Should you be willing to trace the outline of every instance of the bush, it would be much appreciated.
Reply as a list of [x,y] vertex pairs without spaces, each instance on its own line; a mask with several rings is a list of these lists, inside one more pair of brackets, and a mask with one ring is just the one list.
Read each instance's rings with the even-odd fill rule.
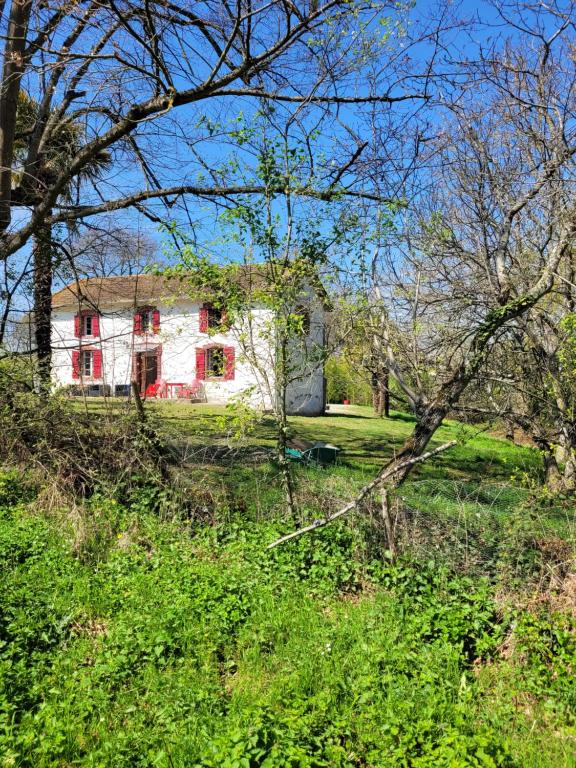
[[372,405],[372,394],[367,374],[363,374],[352,367],[348,361],[341,357],[330,357],[325,363],[325,371],[327,391],[327,402],[332,403],[341,403],[345,398],[358,405]]
[[155,432],[150,424],[142,425],[131,410],[123,413],[91,412],[83,411],[67,399],[58,396],[42,397],[31,391],[11,391],[9,396],[0,390],[0,433],[4,437],[0,443],[0,462],[28,470],[33,469],[37,479],[46,489],[46,499],[52,494],[56,505],[66,502],[73,505],[80,499],[88,497],[99,488],[113,488],[116,495],[129,494],[134,484],[162,483],[165,460]]

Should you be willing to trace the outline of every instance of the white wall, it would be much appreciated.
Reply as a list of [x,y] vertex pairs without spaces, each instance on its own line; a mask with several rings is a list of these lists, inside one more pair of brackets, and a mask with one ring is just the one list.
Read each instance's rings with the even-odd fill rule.
[[325,332],[324,309],[318,300],[310,300],[310,330],[308,336],[305,340],[296,340],[293,352],[294,358],[293,373],[287,389],[287,409],[290,414],[309,415],[321,415],[324,411],[324,354]]
[[[270,361],[259,370],[243,357],[242,350],[246,343],[246,328],[232,328],[228,333],[211,336],[199,331],[199,310],[202,303],[182,300],[170,304],[157,303],[160,313],[160,332],[133,336],[133,306],[109,306],[100,317],[99,338],[84,337],[80,340],[74,336],[74,318],[78,309],[58,309],[53,312],[52,338],[53,348],[53,378],[58,386],[96,383],[109,385],[113,395],[115,385],[131,383],[133,353],[162,346],[161,377],[164,381],[190,383],[196,378],[196,348],[212,344],[218,344],[235,347],[235,375],[233,380],[203,381],[208,402],[223,403],[249,389],[252,405],[269,409],[274,392],[273,353],[269,342],[263,335],[269,327],[270,310],[254,308],[251,313],[251,343],[256,348],[259,359]],[[292,384],[289,393],[289,410],[303,414],[321,413],[323,406],[323,365],[306,361],[302,378]],[[102,349],[102,379],[87,381],[73,378],[72,353],[82,346]],[[323,320],[321,312],[317,309],[312,313],[310,336],[313,347],[323,342]]]

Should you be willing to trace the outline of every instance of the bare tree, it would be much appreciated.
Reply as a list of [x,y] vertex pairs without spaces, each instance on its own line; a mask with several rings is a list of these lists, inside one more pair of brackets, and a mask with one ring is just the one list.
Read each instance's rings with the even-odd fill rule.
[[416,427],[393,461],[383,469],[388,477],[390,468],[399,467],[393,478],[401,484],[413,467],[408,461],[422,453],[442,422],[483,368],[497,342],[515,326],[528,323],[528,315],[550,291],[570,251],[576,231],[573,186],[575,179],[576,132],[574,123],[576,74],[569,57],[575,40],[565,18],[547,15],[545,21],[537,15],[519,40],[505,42],[468,68],[469,88],[449,108],[451,117],[443,123],[441,135],[429,143],[426,193],[413,196],[417,204],[402,216],[403,230],[389,235],[378,252],[379,268],[372,278],[373,296],[385,298],[388,312],[381,327],[390,371],[416,415]]
[[129,275],[141,273],[146,267],[159,262],[159,245],[147,232],[127,227],[118,227],[113,218],[102,216],[94,222],[85,222],[81,229],[73,231],[64,244],[66,249],[59,272],[64,280],[94,276],[105,277],[116,275]]
[[547,299],[528,313],[524,322],[515,324],[501,341],[497,350],[481,372],[479,379],[481,385],[463,405],[466,409],[500,417],[532,440],[542,454],[546,484],[552,492],[573,493],[576,489],[576,389],[574,376],[576,369],[576,316],[574,312],[574,293],[576,286],[571,278],[573,267],[573,253],[569,251],[557,276],[556,286]]
[[328,517],[272,543],[271,547],[335,520],[357,506],[365,496],[381,485],[401,485],[419,460],[435,453],[425,450],[446,416],[452,411],[472,383],[477,383],[495,348],[519,327],[527,329],[567,265],[576,233],[576,211],[572,197],[576,175],[576,73],[573,66],[574,30],[571,12],[519,6],[514,39],[483,53],[475,64],[465,66],[470,79],[460,98],[447,105],[450,113],[437,139],[429,143],[427,170],[402,219],[403,229],[377,242],[378,269],[373,271],[368,303],[387,299],[382,331],[391,375],[412,407],[416,422],[412,433],[397,453],[348,505]]
[[[426,97],[426,84],[404,78],[399,57],[379,63],[364,92],[349,85],[364,65],[347,43],[354,19],[376,20],[380,14],[397,14],[395,4],[354,3],[335,0],[313,5],[276,0],[262,6],[209,2],[197,3],[192,11],[182,3],[112,3],[62,4],[53,9],[42,3],[13,1],[4,54],[5,70],[1,94],[10,107],[0,112],[1,199],[2,259],[24,245],[41,223],[53,224],[158,200],[169,206],[186,193],[200,198],[222,198],[242,192],[260,194],[261,186],[247,184],[220,160],[230,122],[237,116],[227,114],[227,104],[235,103],[253,111],[263,102],[293,105],[293,109],[316,105],[320,114],[345,104],[388,103]],[[84,121],[86,140],[71,162],[48,178],[37,179],[42,157],[57,132],[80,121]],[[98,183],[90,202],[63,203],[62,194],[104,150],[115,153],[111,173]],[[15,108],[22,88],[38,103],[38,111],[25,136],[16,137]],[[342,187],[332,170],[311,194],[330,195]],[[24,224],[16,224],[10,212],[16,206],[28,206],[35,201],[34,212]],[[26,139],[27,151],[19,168],[15,168],[15,138]],[[218,159],[211,157],[213,144],[220,146]]]

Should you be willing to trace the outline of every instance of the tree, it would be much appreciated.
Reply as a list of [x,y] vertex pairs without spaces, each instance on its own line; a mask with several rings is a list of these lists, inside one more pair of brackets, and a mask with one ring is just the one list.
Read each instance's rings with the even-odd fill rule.
[[[20,91],[17,114],[17,140],[15,144],[15,161],[22,160],[22,172],[19,179],[22,202],[28,202],[33,214],[44,190],[48,188],[52,179],[63,173],[82,149],[83,141],[83,126],[74,122],[63,123],[50,135],[50,139],[37,154],[33,173],[29,174],[25,164],[30,152],[29,142],[39,118],[40,105]],[[49,221],[40,222],[33,235],[32,251],[33,271],[33,310],[35,343],[40,387],[45,393],[49,390],[51,378],[51,301],[56,253],[53,226]],[[110,154],[103,150],[92,156],[91,161],[80,170],[78,177],[70,176],[68,185],[61,190],[61,197],[69,203],[72,198],[74,183],[78,187],[84,181],[97,179],[110,163]]]
[[[280,175],[289,181],[289,186],[296,186],[308,160],[309,142],[301,143],[291,139],[289,124],[273,128],[263,119],[259,129],[242,136],[242,141],[250,141],[259,156],[258,179],[265,191],[262,202],[254,205],[247,197],[221,215],[220,221],[224,226],[226,250],[231,256],[215,260],[207,250],[201,252],[189,245],[181,249],[181,263],[177,269],[168,270],[169,275],[180,274],[189,283],[192,295],[205,294],[222,315],[235,334],[245,362],[249,364],[258,382],[259,393],[245,392],[250,401],[271,409],[275,423],[277,442],[276,456],[285,491],[288,510],[294,518],[296,512],[291,471],[287,452],[290,429],[288,417],[290,391],[317,373],[328,353],[324,342],[323,321],[317,318],[328,299],[321,281],[322,274],[330,269],[332,251],[342,256],[356,249],[353,223],[344,211],[326,203],[321,217],[319,206],[315,207],[314,215],[287,190],[277,193],[277,180]],[[212,244],[210,250],[220,251],[222,243]],[[238,275],[239,266],[246,268]]]
[[388,367],[388,358],[385,345],[381,336],[382,329],[387,327],[386,308],[380,301],[371,300],[370,292],[363,291],[339,310],[345,319],[341,331],[343,339],[342,344],[345,357],[357,371],[361,371],[369,384],[372,396],[372,404],[375,414],[381,417],[390,415],[390,379]]
[[415,428],[402,447],[352,502],[329,519],[334,519],[348,511],[383,481],[399,486],[425,452],[440,425],[473,382],[477,382],[495,347],[546,301],[572,249],[576,228],[572,191],[575,173],[576,139],[576,75],[571,58],[574,44],[571,17],[539,9],[526,9],[520,30],[500,47],[500,41],[469,68],[470,86],[449,107],[450,118],[445,120],[437,138],[429,143],[426,175],[420,175],[407,198],[413,200],[399,218],[398,231],[375,239],[379,267],[374,271],[388,310],[381,326],[390,372],[416,416]]
[[[50,365],[49,334],[50,244],[57,227],[132,207],[158,224],[179,217],[194,225],[197,207],[188,207],[188,198],[225,204],[239,195],[263,195],[265,188],[254,179],[249,152],[237,151],[237,121],[274,105],[305,131],[333,126],[311,177],[291,193],[318,199],[333,199],[343,195],[381,198],[380,190],[366,189],[354,172],[367,145],[336,113],[343,108],[393,104],[428,98],[430,67],[420,60],[396,56],[390,44],[390,18],[401,26],[406,13],[389,0],[376,3],[359,0],[329,0],[321,4],[275,0],[262,6],[206,0],[190,8],[188,2],[69,2],[53,7],[37,0],[12,0],[1,22],[5,31],[3,76],[0,85],[0,260],[6,261],[35,241],[37,345],[41,379],[46,384]],[[48,159],[63,143],[75,148],[63,163]],[[32,106],[21,120],[26,93]],[[278,192],[287,186],[285,177],[276,178]],[[14,209],[25,209],[26,215],[13,216]],[[111,158],[105,174],[102,158]],[[234,103],[237,114],[229,115],[229,105]]]
[[[518,323],[523,323],[551,290],[576,234],[576,218],[570,191],[575,169],[576,133],[573,125],[575,72],[566,59],[573,42],[565,19],[537,19],[522,42],[507,41],[502,50],[485,55],[473,68],[474,86],[451,110],[452,118],[430,150],[431,173],[427,200],[420,198],[420,212],[405,215],[403,236],[390,249],[378,283],[387,285],[391,319],[384,329],[390,371],[418,417],[415,430],[390,466],[400,465],[423,452],[440,424],[482,369],[496,344]],[[394,476],[401,483],[411,470],[410,463]]]
[[526,321],[513,327],[481,374],[480,380],[482,387],[465,405],[466,409],[500,417],[524,432],[541,451],[547,487],[553,492],[572,493],[576,490],[576,316],[574,312],[574,284],[565,275],[571,273],[573,254],[569,252],[555,289],[546,300],[527,314]]
[[101,216],[94,222],[87,222],[82,226],[75,229],[65,243],[64,263],[61,270],[65,279],[98,276],[104,277],[116,275],[131,275],[143,272],[145,268],[158,261],[158,244],[145,232],[127,227],[119,227],[114,218]]
[[[186,195],[199,199],[227,200],[238,194],[262,195],[263,187],[247,180],[236,157],[224,157],[222,150],[234,127],[225,115],[230,102],[253,114],[264,104],[273,104],[298,116],[294,124],[303,120],[306,112],[315,111],[317,127],[342,105],[387,104],[425,97],[429,68],[423,65],[414,77],[404,71],[401,58],[379,64],[374,55],[386,52],[389,34],[377,23],[383,18],[402,15],[396,4],[333,0],[320,4],[296,3],[279,0],[260,6],[207,1],[196,3],[193,9],[179,2],[58,4],[55,8],[30,0],[12,0],[5,25],[4,68],[0,94],[0,256],[4,260],[24,246],[40,228],[135,206],[157,221],[161,216],[145,204],[156,200],[169,210]],[[363,192],[351,183],[353,167],[360,155],[357,141],[344,127],[325,150],[341,159],[332,167],[328,158],[321,174],[299,193],[322,197]],[[43,153],[68,127],[83,123],[84,142],[72,159],[46,179],[38,179]],[[25,130],[27,149],[19,184],[16,180],[15,159],[18,130],[15,108],[23,85],[38,106],[33,125]],[[71,204],[64,201],[65,191],[91,167],[103,151],[111,154],[115,166],[90,196],[87,190]],[[36,194],[32,212],[23,223],[14,221],[12,209],[30,205],[30,194]],[[365,71],[366,92],[352,87],[353,76]]]

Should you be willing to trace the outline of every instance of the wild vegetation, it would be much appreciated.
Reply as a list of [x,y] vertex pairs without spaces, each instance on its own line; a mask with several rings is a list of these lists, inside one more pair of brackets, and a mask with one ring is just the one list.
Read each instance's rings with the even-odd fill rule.
[[[560,497],[548,497],[535,482],[541,464],[536,450],[498,439],[477,428],[448,422],[438,440],[459,437],[459,447],[418,468],[403,488],[397,523],[402,555],[392,561],[381,528],[378,503],[365,503],[353,517],[271,551],[266,546],[293,524],[285,518],[282,489],[274,459],[274,428],[263,423],[227,456],[207,453],[207,446],[229,446],[232,425],[221,408],[166,403],[150,407],[150,416],[176,451],[186,444],[191,465],[180,465],[183,482],[166,485],[153,463],[99,468],[89,489],[47,496],[55,467],[4,470],[0,482],[0,542],[2,611],[0,625],[0,759],[3,766],[105,765],[178,766],[574,766],[574,700],[572,670],[576,653],[576,608],[572,562],[575,533],[569,506]],[[346,450],[341,464],[333,468],[297,467],[294,490],[303,519],[309,521],[350,497],[411,428],[412,418],[395,411],[389,420],[372,416],[369,408],[351,407],[317,419],[291,418],[291,429],[300,436],[326,434]],[[93,422],[118,421],[118,407],[90,400],[84,413]]]

